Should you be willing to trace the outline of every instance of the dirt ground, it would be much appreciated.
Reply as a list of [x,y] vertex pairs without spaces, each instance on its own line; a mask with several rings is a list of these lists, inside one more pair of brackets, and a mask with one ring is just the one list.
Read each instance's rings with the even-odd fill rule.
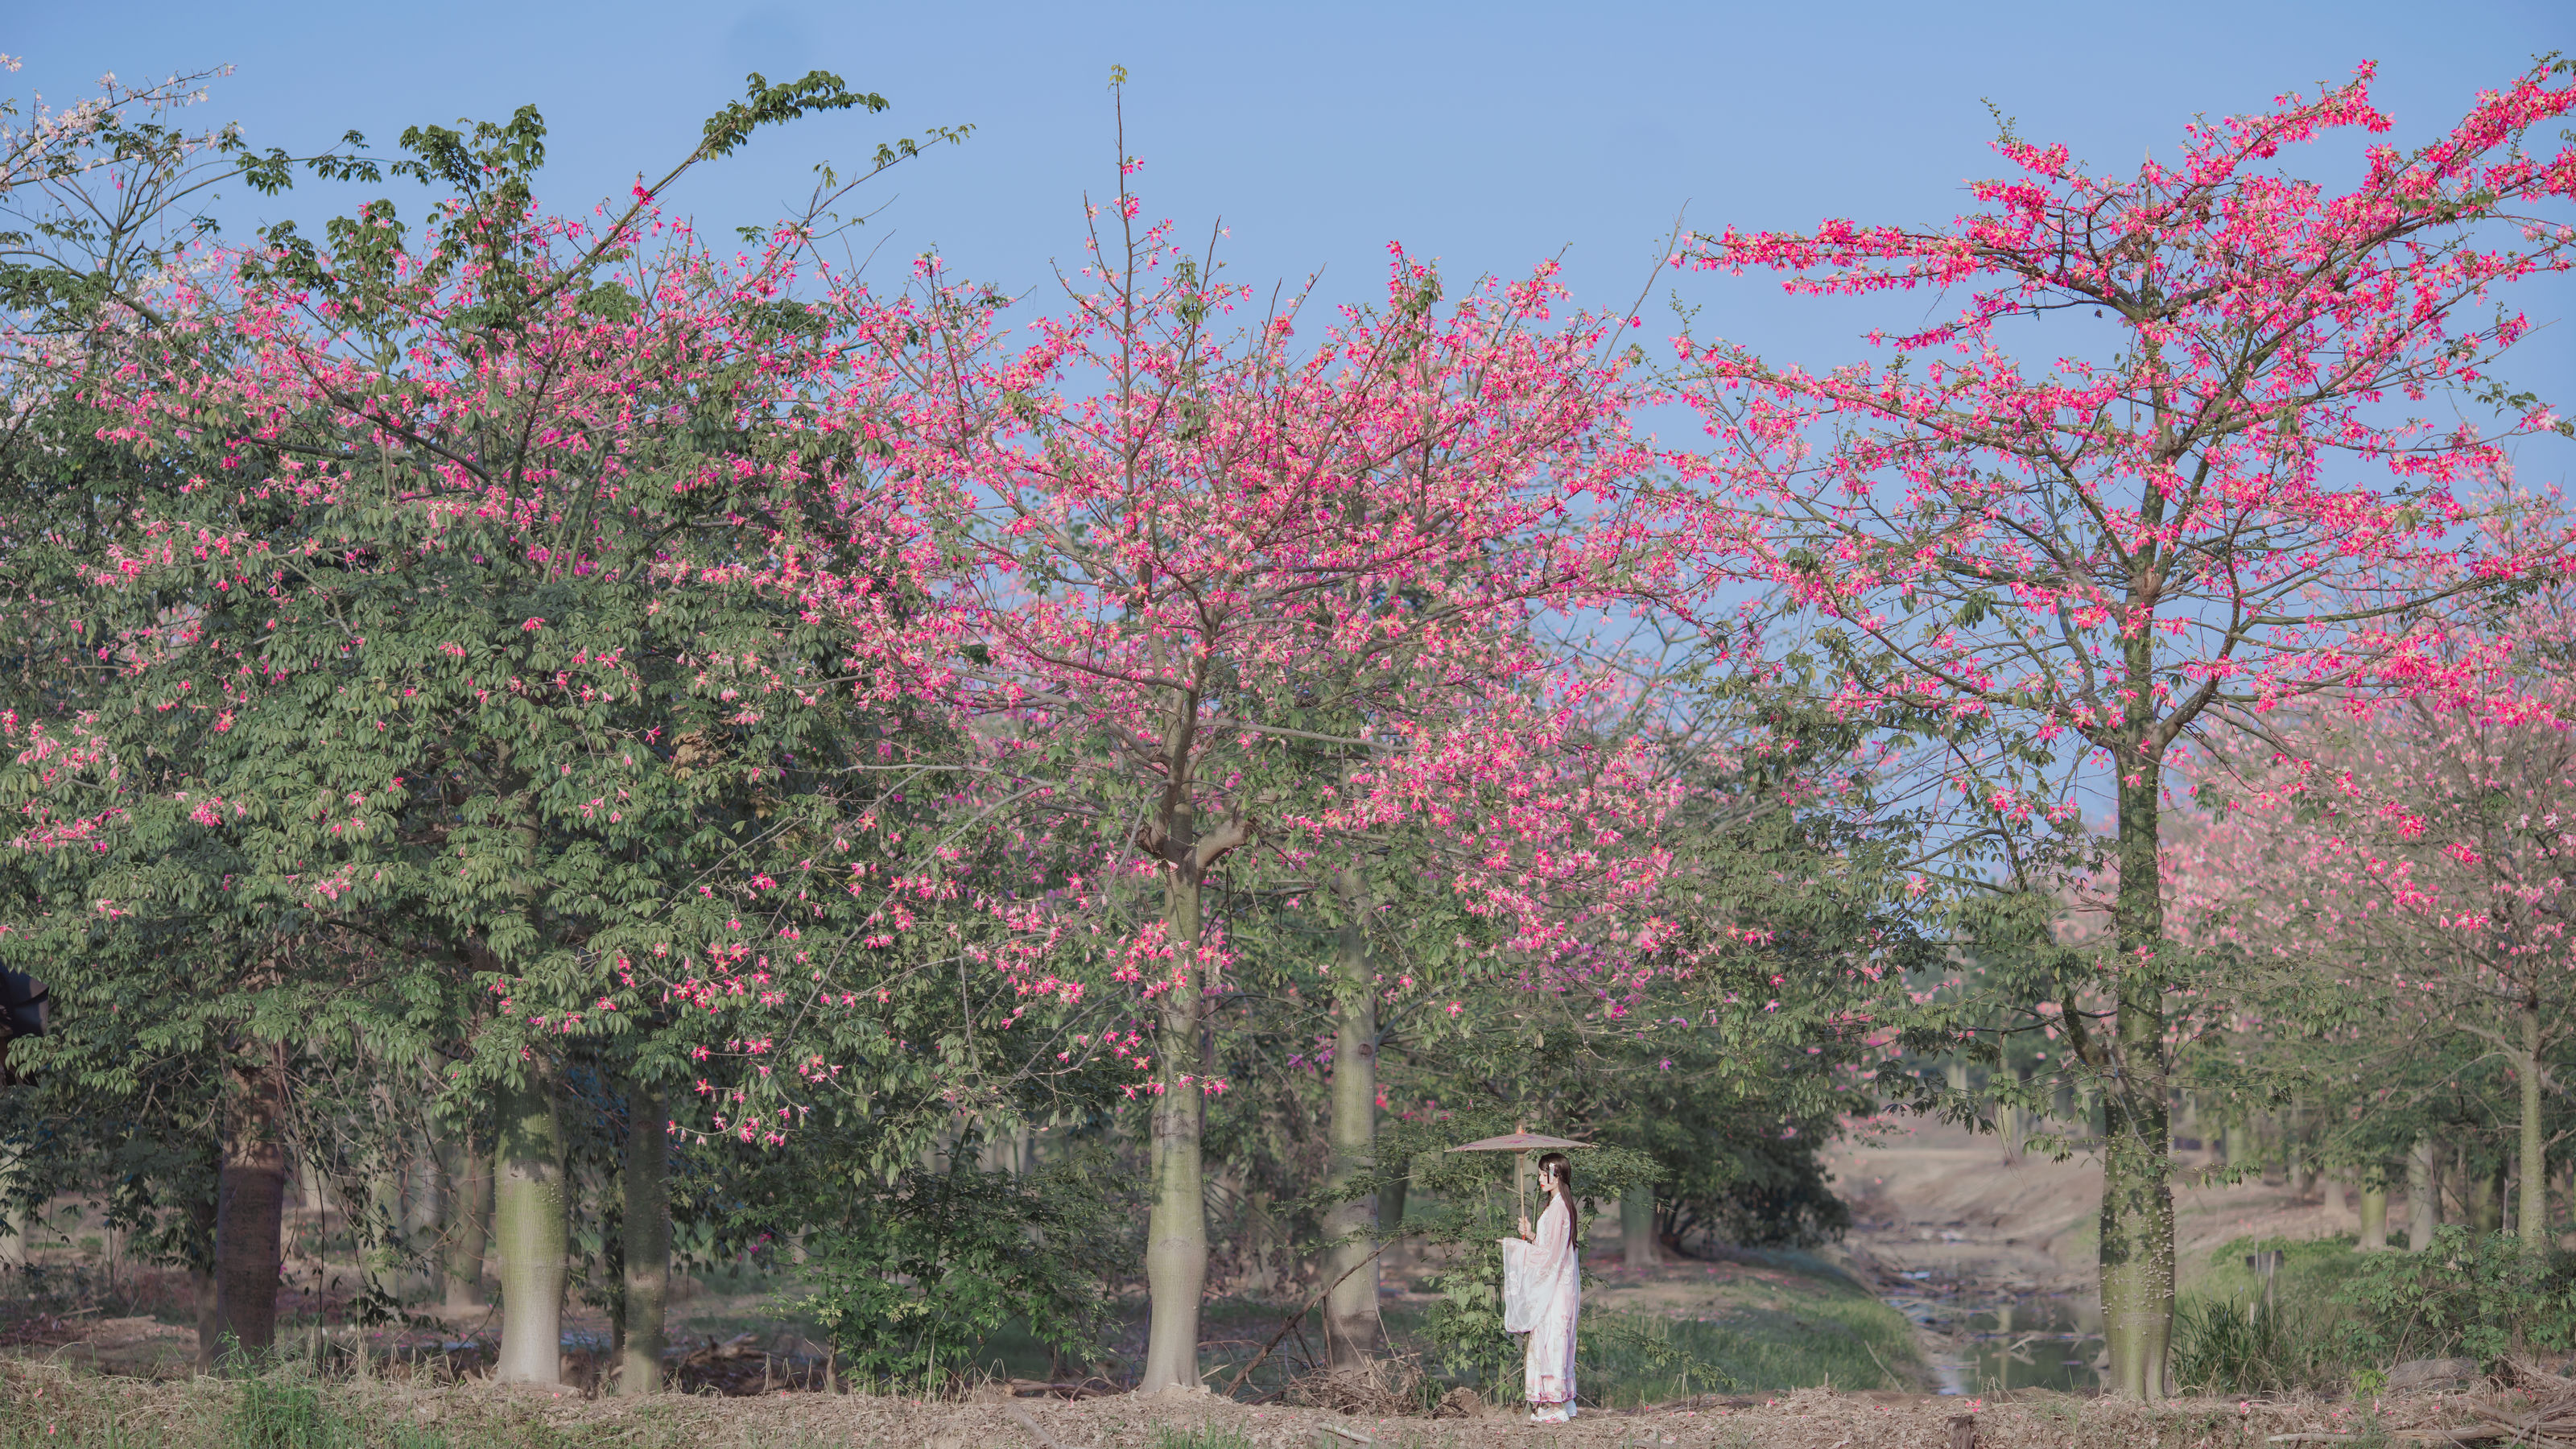
[[[1998,1139],[1946,1124],[1897,1121],[1868,1137],[1840,1142],[1827,1153],[1838,1191],[1853,1208],[1855,1225],[1843,1246],[1855,1271],[1885,1282],[1904,1272],[1925,1270],[2039,1291],[2090,1290],[2102,1174],[2099,1164],[2081,1155],[2062,1162],[2032,1155],[2007,1164]],[[2321,1237],[2357,1228],[2352,1213],[2329,1214],[2314,1193],[2294,1198],[2283,1184],[2202,1185],[2197,1161],[2184,1157],[2176,1186],[2178,1268],[2184,1289],[2206,1270],[2212,1251],[2241,1236]],[[2403,1221],[2403,1193],[2391,1203],[2391,1219]]]
[[[1265,1449],[1539,1449],[1948,1449],[1956,1420],[1970,1415],[1982,1449],[2250,1449],[2274,1435],[2418,1428],[2464,1421],[2466,1399],[2433,1395],[2373,1408],[2311,1402],[2249,1403],[2186,1401],[2155,1407],[2028,1392],[2005,1399],[1963,1400],[1805,1390],[1776,1397],[1622,1415],[1588,1415],[1571,1424],[1534,1427],[1500,1416],[1424,1420],[1341,1416],[1317,1410],[1258,1408],[1197,1394],[941,1403],[855,1395],[776,1393],[755,1398],[663,1396],[646,1402],[497,1388],[486,1381],[435,1387],[374,1381],[331,1388],[332,1409],[349,1423],[432,1434],[457,1449],[615,1444],[625,1449],[1149,1449],[1174,1440]],[[221,1379],[132,1380],[25,1363],[0,1363],[0,1432],[15,1442],[229,1449],[237,1442],[227,1414],[240,1386]]]

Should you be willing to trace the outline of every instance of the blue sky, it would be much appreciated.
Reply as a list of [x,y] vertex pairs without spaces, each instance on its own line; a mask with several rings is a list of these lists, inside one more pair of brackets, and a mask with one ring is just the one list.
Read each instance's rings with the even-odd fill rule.
[[[1652,277],[1663,237],[1685,205],[1693,224],[1803,225],[1828,214],[1882,221],[1937,221],[1960,209],[1962,179],[1995,172],[1985,100],[2106,169],[2173,146],[2191,115],[2250,109],[2376,58],[2402,141],[2422,140],[2539,51],[2576,43],[2576,9],[2559,0],[2393,4],[1998,4],[1662,5],[1382,4],[832,5],[804,3],[577,5],[543,3],[184,5],[101,1],[25,10],[0,29],[0,49],[26,58],[15,87],[70,101],[103,69],[131,78],[230,62],[207,115],[242,121],[253,142],[306,149],[356,127],[386,152],[404,125],[541,106],[554,133],[548,200],[583,205],[686,153],[699,121],[757,69],[778,78],[826,67],[896,103],[885,117],[833,116],[762,136],[746,153],[693,174],[670,199],[712,229],[767,219],[804,193],[815,160],[855,161],[886,136],[966,121],[976,136],[889,177],[867,239],[891,262],[936,244],[958,268],[1017,292],[1078,252],[1081,194],[1113,183],[1109,66],[1127,67],[1129,142],[1148,209],[1197,233],[1222,216],[1233,277],[1259,283],[1325,268],[1327,296],[1373,290],[1390,238],[1442,259],[1453,277],[1563,256],[1581,302],[1623,308]],[[1849,356],[1865,318],[1845,307],[1781,299],[1768,284],[1676,278],[1703,310],[1699,326],[1810,360]],[[357,198],[308,190],[284,199],[234,197],[224,209],[234,234],[279,213],[315,219]],[[2576,354],[2560,328],[2532,343],[2516,372],[2570,405]],[[2538,315],[2563,315],[2568,288],[2523,297]]]

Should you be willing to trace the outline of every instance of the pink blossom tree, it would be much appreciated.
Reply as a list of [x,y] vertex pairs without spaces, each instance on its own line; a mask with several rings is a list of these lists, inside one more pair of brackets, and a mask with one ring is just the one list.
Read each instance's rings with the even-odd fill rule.
[[2565,674],[2565,655],[2576,635],[2564,595],[2552,591],[2483,617],[2448,611],[2449,631],[2426,648],[2446,665],[2444,689],[2387,699],[2367,708],[2288,710],[2268,721],[2264,738],[2192,763],[2203,803],[2219,807],[2211,824],[2168,867],[2180,922],[2257,953],[2302,963],[2324,983],[2375,1002],[2392,1043],[2408,1039],[2405,1023],[2475,1041],[2505,1060],[2519,1094],[2520,1236],[2533,1254],[2547,1249],[2545,1089],[2548,1051],[2576,1028],[2576,922],[2571,922],[2569,866],[2576,835],[2576,686]]
[[[1069,304],[1004,347],[991,303],[923,268],[929,296],[889,326],[887,349],[911,371],[914,403],[894,445],[920,477],[924,516],[959,518],[965,582],[941,603],[963,622],[954,698],[993,749],[992,808],[1074,847],[1073,875],[1053,903],[1086,912],[1078,940],[1140,1022],[1117,1040],[1152,1101],[1151,1331],[1142,1389],[1197,1386],[1198,1316],[1207,1263],[1201,1140],[1206,1098],[1226,1082],[1209,1058],[1207,1000],[1228,978],[1227,945],[1208,917],[1211,880],[1223,870],[1365,914],[1370,835],[1418,814],[1451,841],[1481,903],[1511,919],[1523,950],[1547,951],[1551,900],[1632,897],[1650,888],[1653,861],[1602,830],[1600,798],[1630,799],[1616,761],[1581,758],[1571,743],[1577,702],[1555,692],[1528,626],[1534,614],[1602,595],[1635,542],[1621,505],[1650,456],[1626,436],[1623,411],[1634,396],[1612,322],[1551,316],[1565,302],[1549,271],[1445,301],[1432,266],[1396,252],[1382,305],[1341,309],[1301,352],[1298,308],[1262,314],[1236,338],[1218,329],[1250,296],[1140,219],[1125,159],[1116,199],[1095,211],[1086,264],[1064,281]],[[1372,998],[1347,940],[1337,993],[1349,1014]],[[1362,1113],[1374,1107],[1358,1051],[1335,1062]],[[1355,1172],[1367,1139],[1358,1128],[1337,1134],[1337,1174]]]
[[[1948,317],[1870,336],[1889,358],[1820,372],[1770,363],[1740,345],[1685,341],[1688,388],[1713,442],[1690,466],[1702,558],[1712,578],[1758,581],[1816,622],[1843,706],[1925,705],[2015,734],[1952,781],[1999,823],[2076,818],[2083,771],[2100,769],[2114,798],[2119,891],[2093,983],[2065,982],[2064,1021],[2109,1107],[2100,1267],[2116,1391],[2137,1398],[2163,1393],[2173,1290],[2166,1117],[2168,945],[2157,865],[2169,753],[2190,735],[2246,722],[2305,692],[2415,689],[2443,662],[2428,649],[2427,606],[2491,587],[2559,554],[2553,539],[2490,555],[2461,533],[2475,506],[2460,485],[2493,474],[2512,439],[2568,430],[2556,414],[2494,382],[2495,359],[2530,333],[2530,321],[2493,300],[2508,283],[2566,271],[2576,254],[2562,204],[2576,188],[2576,148],[2530,150],[2528,138],[2576,106],[2562,66],[2544,63],[2477,99],[2456,127],[2413,151],[2371,143],[2356,181],[2339,190],[2286,172],[2285,148],[2393,124],[2370,101],[2371,68],[2315,97],[2283,96],[2269,111],[2187,127],[2179,159],[2102,177],[2008,131],[1997,146],[2018,174],[1971,186],[1980,209],[1939,228],[1828,222],[1809,233],[1727,231],[1693,238],[1680,261],[1692,267],[1785,272],[1794,293],[1854,296],[1955,288],[1969,300]],[[2471,403],[2497,414],[2483,434],[2448,415]],[[2100,1015],[2075,1008],[2093,984],[2114,1004]]]

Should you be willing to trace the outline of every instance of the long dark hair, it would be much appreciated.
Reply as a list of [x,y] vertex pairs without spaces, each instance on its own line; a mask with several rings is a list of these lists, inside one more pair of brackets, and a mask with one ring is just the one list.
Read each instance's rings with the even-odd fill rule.
[[1559,1194],[1570,1199],[1570,1160],[1561,1152],[1549,1152],[1541,1157],[1537,1165],[1538,1173],[1543,1190],[1548,1182],[1553,1181]]

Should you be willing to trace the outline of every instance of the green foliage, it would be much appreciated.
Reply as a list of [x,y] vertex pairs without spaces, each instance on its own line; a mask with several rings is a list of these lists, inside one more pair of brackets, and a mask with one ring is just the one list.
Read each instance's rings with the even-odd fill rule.
[[2176,1309],[2173,1362],[2177,1381],[2186,1393],[2231,1396],[2338,1387],[2342,1364],[2330,1334],[2319,1332],[2314,1321],[2257,1300],[2203,1297],[2183,1300]]
[[902,1384],[941,1383],[979,1360],[979,1351],[995,1333],[1015,1323],[1054,1352],[1095,1354],[1107,1328],[1108,1304],[1103,1278],[1123,1267],[1116,1226],[1099,1192],[1071,1170],[1057,1169],[1019,1178],[960,1167],[945,1173],[907,1173],[893,1190],[857,1193],[839,1224],[808,1238],[806,1272],[817,1287],[796,1306],[824,1328],[857,1376]]
[[1736,1313],[1722,1321],[1678,1320],[1649,1315],[1587,1311],[1578,1334],[1578,1382],[1586,1397],[1612,1407],[1671,1402],[1704,1393],[1770,1391],[1829,1384],[1841,1389],[1903,1389],[1913,1385],[1918,1360],[1911,1329],[1902,1316],[1852,1285],[1848,1291],[1800,1301],[1794,1309]]
[[244,1380],[224,1426],[230,1443],[237,1449],[447,1449],[447,1437],[400,1425],[356,1422],[326,1401],[317,1383],[299,1379],[253,1378]]
[[[2213,1270],[2177,1310],[2175,1353],[2177,1378],[2188,1390],[2239,1395],[2302,1389],[2365,1392],[2364,1377],[2406,1360],[2458,1356],[2491,1362],[2515,1351],[2559,1352],[2576,1345],[2576,1254],[2553,1251],[2535,1261],[2518,1237],[2444,1225],[2427,1252],[2356,1252],[2350,1238],[2308,1241],[2238,1239],[2217,1251]],[[2242,1264],[2245,1254],[2266,1249],[2284,1252],[2271,1305],[2259,1302],[2255,1280]]]
[[2576,1346],[2576,1254],[2554,1249],[2535,1257],[2518,1238],[2503,1234],[2476,1235],[2458,1224],[2439,1227],[2427,1252],[2361,1254],[2337,1297],[2356,1312],[2341,1327],[2344,1351],[2354,1361],[2388,1363],[2419,1358],[2461,1356],[2491,1363],[2509,1353],[2533,1350],[2560,1352]]

